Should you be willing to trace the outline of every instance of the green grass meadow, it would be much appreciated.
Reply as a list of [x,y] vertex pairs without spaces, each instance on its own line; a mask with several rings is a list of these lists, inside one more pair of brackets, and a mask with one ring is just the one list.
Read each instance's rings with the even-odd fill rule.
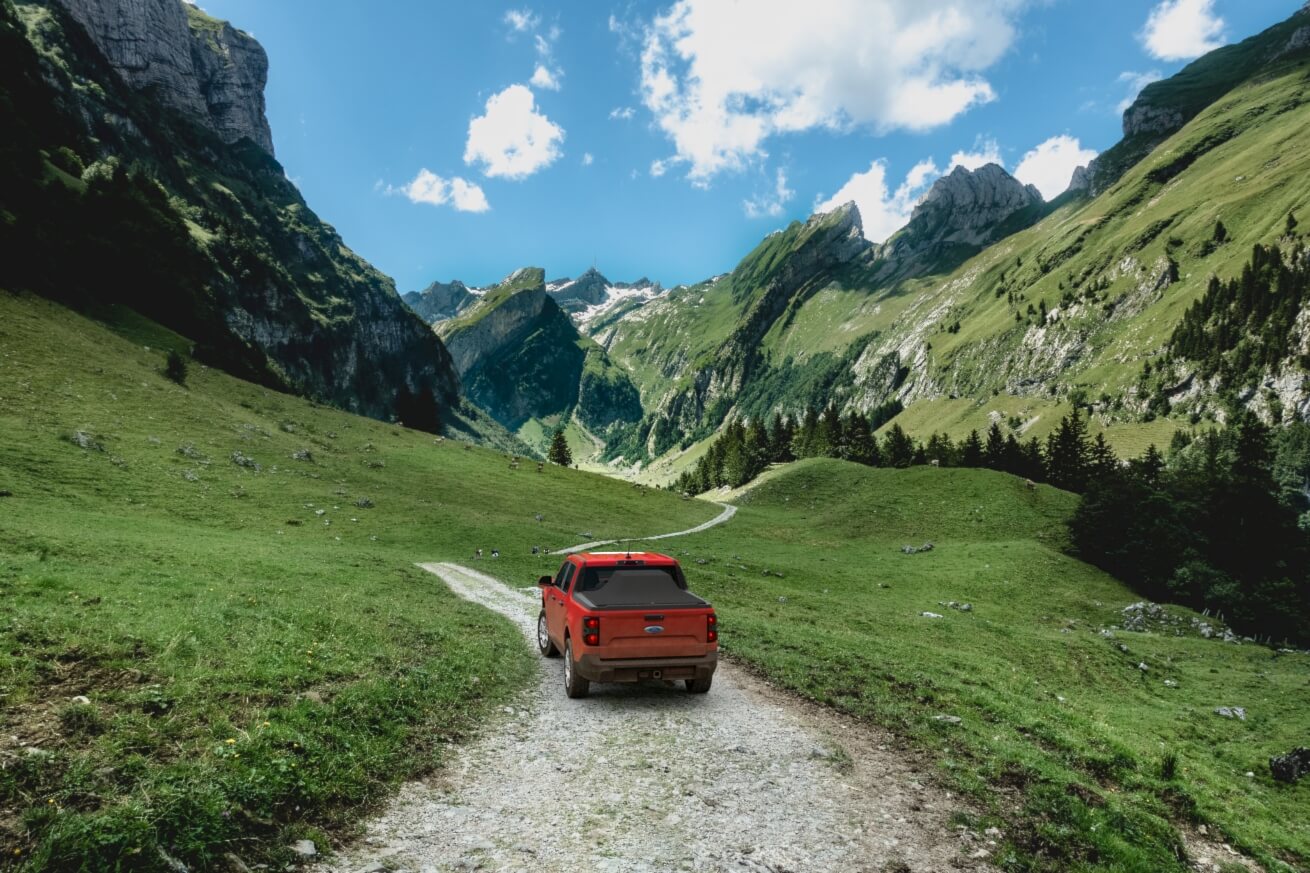
[[502,454],[359,417],[250,385],[192,363],[185,388],[162,376],[166,349],[187,347],[182,339],[123,310],[100,313],[113,329],[43,300],[0,292],[0,491],[0,652],[0,863],[40,869],[166,869],[163,852],[198,869],[219,864],[228,851],[247,861],[279,862],[290,839],[343,831],[397,782],[439,766],[450,743],[474,730],[531,675],[531,653],[509,622],[453,596],[415,562],[470,559],[474,548],[485,549],[484,568],[526,586],[559,559],[532,556],[531,548],[694,526],[718,513],[717,507],[558,467],[512,469]]
[[[1310,733],[1310,656],[1203,638],[1189,625],[1194,612],[1169,606],[1180,622],[1146,632],[1109,631],[1138,598],[1121,583],[1063,553],[1066,518],[1077,502],[1074,495],[991,471],[929,468],[872,469],[838,461],[812,459],[770,472],[738,501],[741,509],[730,524],[662,545],[683,560],[694,588],[712,599],[722,618],[722,645],[732,656],[784,687],[895,731],[934,758],[942,781],[973,796],[989,821],[1003,826],[1010,844],[996,859],[1008,869],[1182,870],[1179,830],[1206,824],[1209,832],[1273,869],[1302,869],[1310,858],[1310,831],[1305,826],[1310,784],[1282,785],[1271,778],[1267,758],[1304,744]],[[1244,706],[1245,722],[1216,716],[1218,706]],[[933,550],[907,556],[900,547],[929,543]],[[1178,762],[1172,779],[1163,770],[1171,756]]]

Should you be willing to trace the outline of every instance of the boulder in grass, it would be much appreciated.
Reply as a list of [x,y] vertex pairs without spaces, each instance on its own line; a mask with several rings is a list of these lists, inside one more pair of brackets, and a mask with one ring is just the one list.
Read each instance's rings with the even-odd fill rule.
[[1271,757],[1269,762],[1272,775],[1278,781],[1290,784],[1295,782],[1305,775],[1310,772],[1310,749],[1299,747],[1284,755]]

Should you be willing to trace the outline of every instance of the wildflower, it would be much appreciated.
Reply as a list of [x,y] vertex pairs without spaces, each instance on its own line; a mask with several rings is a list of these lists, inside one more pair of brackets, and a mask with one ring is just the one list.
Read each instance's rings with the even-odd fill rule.
[[228,745],[233,745],[237,742],[235,738],[229,738],[224,741]]

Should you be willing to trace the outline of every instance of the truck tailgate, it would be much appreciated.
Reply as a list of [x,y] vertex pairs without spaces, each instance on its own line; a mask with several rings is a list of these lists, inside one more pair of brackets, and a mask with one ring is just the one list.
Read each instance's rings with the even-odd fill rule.
[[601,615],[601,646],[604,659],[667,658],[701,656],[709,650],[707,639],[707,609],[686,610],[634,611],[607,611]]

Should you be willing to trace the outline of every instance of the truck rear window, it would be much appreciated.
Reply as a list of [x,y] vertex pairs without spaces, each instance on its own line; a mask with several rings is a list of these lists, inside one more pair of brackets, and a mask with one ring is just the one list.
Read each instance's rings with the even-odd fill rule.
[[639,590],[643,589],[660,590],[667,589],[671,584],[684,590],[688,587],[680,569],[673,567],[588,567],[584,570],[578,590],[584,592],[601,590],[611,585],[612,589]]

